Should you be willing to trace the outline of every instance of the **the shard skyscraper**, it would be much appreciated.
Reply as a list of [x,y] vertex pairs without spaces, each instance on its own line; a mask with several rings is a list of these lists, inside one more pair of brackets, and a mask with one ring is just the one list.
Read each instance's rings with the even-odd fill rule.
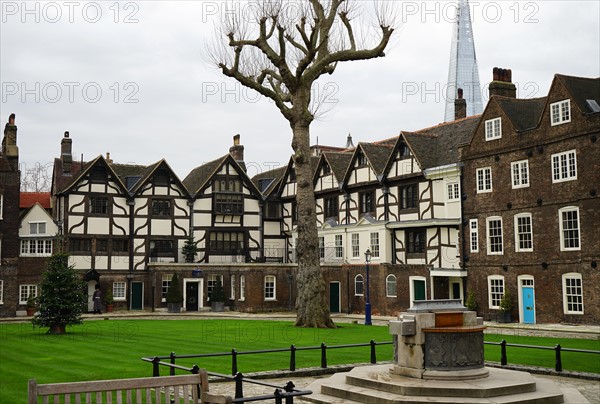
[[451,121],[455,119],[454,101],[457,97],[457,88],[463,88],[463,97],[466,101],[467,107],[467,116],[480,114],[483,110],[481,89],[472,28],[471,18],[468,0],[459,0],[456,19],[454,22],[452,39],[448,80],[446,90],[446,104],[444,121]]

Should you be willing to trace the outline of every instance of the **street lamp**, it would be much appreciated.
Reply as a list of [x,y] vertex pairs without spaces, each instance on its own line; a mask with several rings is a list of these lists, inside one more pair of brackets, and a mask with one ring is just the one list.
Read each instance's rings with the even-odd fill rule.
[[368,248],[365,253],[366,273],[366,289],[365,312],[365,325],[372,325],[371,318],[370,290],[369,275],[369,266],[371,259],[371,252]]

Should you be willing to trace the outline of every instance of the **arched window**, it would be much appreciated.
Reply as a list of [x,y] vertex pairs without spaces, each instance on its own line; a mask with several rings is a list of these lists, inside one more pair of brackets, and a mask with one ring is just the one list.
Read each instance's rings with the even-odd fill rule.
[[355,291],[355,296],[363,296],[364,292],[364,279],[363,275],[359,274],[357,275],[356,275],[354,279]]
[[397,279],[395,275],[391,274],[386,277],[386,296],[389,297],[397,297]]

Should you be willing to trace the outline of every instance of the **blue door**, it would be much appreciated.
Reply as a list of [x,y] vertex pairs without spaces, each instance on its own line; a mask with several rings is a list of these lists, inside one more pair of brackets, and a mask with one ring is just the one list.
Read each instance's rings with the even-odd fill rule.
[[524,287],[522,289],[523,319],[523,323],[530,324],[535,324],[535,309],[534,288],[530,286]]

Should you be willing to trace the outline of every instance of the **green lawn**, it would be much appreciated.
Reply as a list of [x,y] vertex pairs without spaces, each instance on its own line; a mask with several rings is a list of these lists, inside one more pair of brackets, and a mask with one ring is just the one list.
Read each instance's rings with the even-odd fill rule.
[[[174,351],[179,355],[204,353],[225,352],[235,348],[238,352],[263,349],[286,348],[295,343],[296,347],[318,346],[324,341],[328,346],[368,342],[372,339],[378,342],[390,341],[387,326],[366,327],[361,324],[340,324],[340,328],[329,330],[295,328],[291,322],[235,320],[128,320],[86,321],[83,325],[70,328],[65,336],[46,335],[44,329],[33,329],[30,324],[0,324],[0,403],[26,403],[27,380],[34,377],[40,383],[152,376],[152,364],[141,361],[140,357],[162,356]],[[273,353],[264,355],[238,355],[238,370],[244,373],[264,370],[285,369],[289,366],[289,353]],[[508,348],[508,363],[527,363],[550,367],[554,366],[554,352]],[[328,351],[328,365],[369,361],[369,347],[348,349],[336,349]],[[563,365],[566,370],[582,370],[600,373],[599,356],[563,353]],[[190,367],[194,364],[215,372],[230,373],[231,359],[227,357],[182,360],[177,363]],[[320,366],[320,351],[297,351],[296,368]],[[587,340],[561,340],[562,347],[599,350],[600,342]],[[516,343],[553,346],[558,340],[540,339],[531,340],[521,336]],[[392,345],[377,347],[378,360],[390,360],[392,356]],[[500,347],[486,346],[486,360],[499,361]],[[486,336],[486,340],[500,340],[503,336]],[[571,359],[568,355],[579,355]]]

